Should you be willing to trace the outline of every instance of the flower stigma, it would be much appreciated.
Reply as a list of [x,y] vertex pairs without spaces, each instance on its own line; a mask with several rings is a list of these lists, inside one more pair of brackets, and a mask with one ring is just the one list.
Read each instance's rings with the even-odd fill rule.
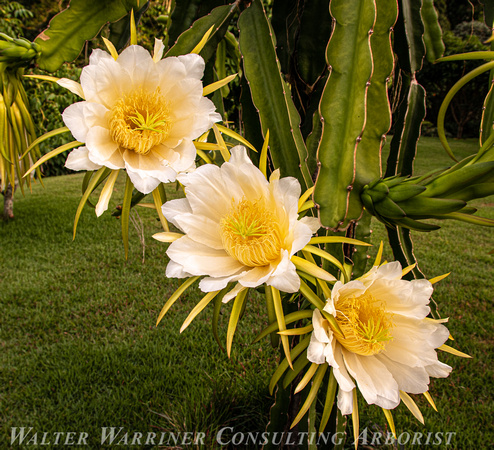
[[391,319],[391,314],[386,312],[384,306],[370,294],[364,294],[358,297],[340,298],[337,304],[337,311],[336,320],[345,337],[335,330],[333,330],[338,341],[348,350],[354,353],[364,356],[369,356],[377,354],[384,350],[386,343],[392,339],[390,331],[393,326]]
[[155,146],[160,144],[168,137],[172,124],[170,120],[170,113],[167,102],[162,96],[159,87],[153,92],[148,92],[141,89],[133,91],[118,100],[111,110],[109,119],[110,131],[113,140],[126,149],[132,150],[139,154],[146,155]]
[[243,264],[249,267],[264,266],[279,259],[283,243],[280,227],[274,215],[261,200],[253,201],[244,199],[238,202],[232,201],[232,206],[228,214],[222,218],[220,223],[223,246],[228,254]]

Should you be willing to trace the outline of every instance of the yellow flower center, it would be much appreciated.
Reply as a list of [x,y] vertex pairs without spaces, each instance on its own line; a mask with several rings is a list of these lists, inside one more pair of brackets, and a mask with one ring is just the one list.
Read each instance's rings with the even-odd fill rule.
[[112,139],[122,147],[126,149],[132,150],[140,154],[147,154],[151,148],[163,142],[167,137],[171,129],[170,112],[166,100],[161,96],[159,87],[153,92],[148,92],[141,89],[132,92],[118,100],[110,112],[109,122]]
[[374,355],[380,352],[385,348],[386,342],[393,339],[389,332],[392,327],[391,314],[385,311],[384,305],[370,295],[366,294],[359,297],[340,298],[336,306],[337,313],[336,320],[345,337],[333,330],[339,342],[348,350],[359,355],[368,356]]
[[223,245],[228,254],[243,264],[250,267],[265,266],[279,258],[283,244],[283,239],[279,224],[274,214],[268,210],[262,201],[251,201],[244,199],[238,203],[233,200],[231,210],[221,221],[221,232]]

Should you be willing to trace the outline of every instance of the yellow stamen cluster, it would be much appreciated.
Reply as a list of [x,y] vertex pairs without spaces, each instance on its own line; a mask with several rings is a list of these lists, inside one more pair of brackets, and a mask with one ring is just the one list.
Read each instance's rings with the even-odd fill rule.
[[137,153],[145,155],[149,152],[151,148],[163,142],[167,137],[171,129],[170,114],[166,100],[161,96],[159,87],[153,92],[145,91],[141,89],[134,91],[118,100],[110,112],[109,121],[111,138],[123,148],[135,151]]
[[282,233],[276,217],[261,200],[253,201],[244,199],[238,202],[233,199],[231,211],[221,221],[221,232],[223,245],[228,254],[243,264],[250,267],[264,266],[279,259],[283,243]]
[[346,349],[354,353],[365,356],[369,356],[374,355],[380,352],[385,348],[386,342],[392,339],[390,331],[393,325],[391,319],[391,314],[386,312],[382,303],[377,300],[369,294],[365,294],[359,297],[340,298],[336,305],[337,314],[336,320],[344,336],[334,330],[337,339]]

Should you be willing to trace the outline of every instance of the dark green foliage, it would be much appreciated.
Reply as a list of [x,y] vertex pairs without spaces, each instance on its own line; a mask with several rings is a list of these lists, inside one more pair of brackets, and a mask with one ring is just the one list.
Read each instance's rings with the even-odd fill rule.
[[[82,100],[77,96],[56,83],[25,78],[24,83],[30,105],[30,109],[36,129],[36,134],[39,136],[44,133],[64,126],[61,114],[69,105]],[[49,160],[41,166],[41,170],[44,176],[54,176],[73,172],[65,168],[65,161],[70,149]],[[44,154],[64,144],[75,140],[69,132],[56,136],[40,144],[40,151]],[[69,78],[78,81],[79,79],[81,70],[73,65],[65,64],[52,76]]]
[[[489,87],[488,82],[489,77],[487,73],[476,78],[463,87],[453,99],[445,120],[446,131],[457,138],[478,136],[483,103]],[[418,79],[427,91],[427,112],[426,119],[435,125],[438,111],[445,96],[450,89],[461,77],[480,65],[478,61],[459,61],[431,64],[425,61],[423,69],[418,73]],[[479,36],[466,33],[472,23],[464,23],[457,27],[454,32],[445,32],[443,36],[446,48],[444,56],[475,51],[484,51],[490,48],[486,45],[482,44],[481,40],[482,34],[485,34],[485,27],[479,22],[474,22],[473,30],[478,32]]]
[[33,17],[33,13],[18,2],[5,0],[0,0],[0,32],[4,33],[12,37],[23,37],[23,22],[32,18]]

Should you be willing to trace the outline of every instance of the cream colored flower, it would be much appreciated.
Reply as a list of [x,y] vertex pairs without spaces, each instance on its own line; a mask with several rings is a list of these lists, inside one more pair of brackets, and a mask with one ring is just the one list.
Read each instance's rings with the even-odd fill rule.
[[232,149],[231,159],[220,167],[210,164],[203,165],[193,172],[179,176],[179,181],[185,185],[186,198],[169,201],[163,205],[163,215],[186,234],[171,244],[167,252],[170,259],[167,269],[167,277],[207,276],[200,283],[200,288],[205,292],[216,291],[225,287],[229,282],[238,281],[238,285],[224,300],[231,298],[243,287],[256,287],[265,283],[285,292],[296,292],[301,284],[295,268],[290,258],[307,244],[320,225],[318,219],[306,217],[298,220],[298,202],[301,192],[300,183],[293,177],[280,178],[278,169],[273,173],[268,182],[260,170],[253,165],[243,146],[237,146]]
[[425,279],[409,281],[402,279],[402,269],[399,262],[393,262],[379,267],[375,266],[361,278],[345,284],[338,282],[334,285],[331,297],[323,309],[334,316],[345,337],[333,329],[316,308],[313,315],[314,329],[307,352],[308,361],[318,364],[329,363],[339,386],[338,406],[343,415],[350,414],[353,409],[353,389],[358,388],[367,402],[389,410],[400,404],[400,392],[419,394],[428,391],[429,377],[447,377],[452,368],[438,361],[436,350],[448,339],[449,333],[446,327],[435,321],[426,317],[430,311],[428,304],[433,290],[431,283]]
[[67,86],[68,80],[59,80],[59,84],[79,93],[86,100],[69,106],[63,113],[64,122],[76,139],[86,145],[71,151],[65,165],[72,170],[94,170],[104,166],[113,169],[125,169],[136,189],[145,194],[154,190],[160,182],[174,181],[178,173],[189,170],[194,167],[196,152],[193,141],[221,119],[212,102],[203,96],[202,76],[205,64],[201,56],[193,54],[161,59],[162,45],[158,45],[154,58],[142,47],[133,44],[122,52],[116,60],[109,54],[101,50],[94,50],[90,58],[90,63],[82,70],[80,88],[73,82]]

